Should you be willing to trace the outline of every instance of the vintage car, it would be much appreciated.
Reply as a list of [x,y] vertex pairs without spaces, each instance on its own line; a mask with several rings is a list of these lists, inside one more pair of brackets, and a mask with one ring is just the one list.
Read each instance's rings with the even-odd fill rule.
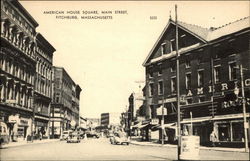
[[63,131],[62,135],[60,139],[61,140],[67,140],[68,136],[73,132],[70,130],[66,131]]
[[81,138],[79,134],[80,133],[74,132],[72,132],[72,134],[71,132],[67,138],[67,143],[80,143],[81,142]]
[[120,133],[114,133],[114,134],[110,136],[110,140],[111,144],[125,144],[129,145],[130,141],[131,140],[127,137],[126,133],[122,132],[118,132]]

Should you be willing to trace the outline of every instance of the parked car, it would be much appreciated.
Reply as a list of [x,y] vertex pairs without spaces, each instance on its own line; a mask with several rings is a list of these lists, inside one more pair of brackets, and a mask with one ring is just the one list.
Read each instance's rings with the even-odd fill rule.
[[73,142],[77,143],[80,143],[81,141],[80,135],[76,132],[73,132],[72,134],[71,132],[67,138],[67,143],[75,143]]
[[90,137],[95,138],[99,138],[99,135],[95,132],[86,132],[88,138],[92,138]]
[[67,139],[72,132],[73,131],[69,130],[67,131],[63,131],[62,135],[60,140],[67,140]]
[[126,133],[122,132],[118,132],[120,133],[114,133],[114,135],[110,137],[110,140],[111,144],[125,144],[129,145],[130,141],[131,140],[127,137]]

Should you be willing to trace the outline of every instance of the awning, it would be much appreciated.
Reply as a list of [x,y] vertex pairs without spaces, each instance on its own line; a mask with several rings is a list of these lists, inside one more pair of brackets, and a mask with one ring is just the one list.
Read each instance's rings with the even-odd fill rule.
[[153,131],[157,131],[157,130],[161,129],[161,125],[159,124],[155,125],[152,125],[151,130]]
[[142,129],[147,127],[149,124],[145,124],[138,127],[138,128]]
[[142,124],[141,122],[140,122],[137,124],[130,127],[133,128],[138,128],[143,125]]
[[176,123],[171,123],[167,124],[164,124],[163,126],[164,128],[175,129],[176,131],[177,128]]

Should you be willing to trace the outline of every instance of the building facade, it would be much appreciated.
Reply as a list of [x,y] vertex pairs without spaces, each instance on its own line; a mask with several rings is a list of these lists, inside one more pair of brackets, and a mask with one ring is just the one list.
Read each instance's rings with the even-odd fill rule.
[[35,128],[34,130],[36,138],[39,138],[36,136],[49,137],[49,125],[50,107],[52,99],[52,70],[53,58],[53,54],[55,51],[54,47],[39,33],[37,33],[36,38],[37,49],[36,52],[37,57],[36,58],[36,73],[34,91],[34,107],[35,107],[34,111],[35,117],[34,124]]
[[1,39],[0,62],[0,119],[7,124],[9,135],[12,141],[21,139],[25,139],[29,135],[31,135],[33,126],[33,112],[34,108],[33,104],[34,90],[36,67],[36,28],[38,24],[17,0],[3,0],[1,3]]
[[[242,92],[239,93],[238,98],[234,93],[235,89],[240,89],[240,92],[244,84],[244,94],[247,101],[250,97],[250,66],[249,37],[249,16],[242,19],[217,28],[206,28],[178,21],[178,47],[180,55],[179,60],[179,76],[181,112],[181,126],[182,132],[187,131],[191,134],[200,136],[201,145],[210,142],[209,137],[212,131],[215,131],[217,138],[217,143],[224,144],[238,144],[243,145],[244,139],[242,96]],[[171,126],[176,126],[177,116],[177,108],[176,55],[176,24],[171,18],[159,38],[153,47],[143,64],[146,70],[146,111],[148,116],[152,119],[158,118],[160,125],[162,116],[156,114],[162,106],[167,113],[164,117],[164,125],[168,139],[174,141],[176,138],[176,130]],[[246,104],[246,116],[249,127],[249,101]],[[243,66],[243,73],[236,67]],[[249,138],[249,128],[247,137]],[[191,128],[191,120],[193,125]]]
[[63,67],[53,67],[53,93],[53,98],[51,106],[51,133],[52,137],[59,137],[62,133],[64,130],[75,129],[78,125],[79,127],[79,112],[80,108],[79,105],[81,89],[79,85],[75,84],[71,77],[70,77]]

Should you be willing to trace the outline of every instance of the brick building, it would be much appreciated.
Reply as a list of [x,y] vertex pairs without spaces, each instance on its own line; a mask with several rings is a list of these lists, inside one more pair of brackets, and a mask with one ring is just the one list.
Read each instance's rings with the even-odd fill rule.
[[7,124],[9,134],[11,140],[17,141],[21,139],[25,139],[29,135],[31,135],[32,131],[33,121],[32,123],[33,113],[33,104],[34,88],[36,68],[36,41],[35,43],[36,32],[35,30],[38,24],[17,0],[3,0],[1,3],[1,39],[0,62],[0,120]]
[[53,46],[39,33],[37,33],[36,38],[37,49],[36,52],[37,57],[36,58],[37,61],[36,66],[36,73],[34,91],[34,105],[35,109],[34,110],[35,118],[34,122],[35,130],[34,129],[36,136],[40,135],[48,137],[49,135],[49,122],[50,108],[52,97],[52,85],[51,87],[52,81],[52,70],[53,58],[53,54],[55,50]]
[[[204,28],[200,26],[190,24],[178,21],[178,39],[180,58],[179,73],[180,83],[181,117],[181,130],[187,129],[191,133],[191,128],[194,135],[199,135],[201,143],[205,144],[209,142],[209,135],[214,130],[217,136],[218,143],[243,145],[244,139],[243,123],[242,104],[236,97],[234,93],[235,88],[241,89],[241,75],[237,66],[242,65],[244,69],[243,72],[246,99],[250,99],[250,66],[249,37],[249,17],[247,17],[217,28]],[[176,132],[175,128],[177,119],[176,84],[176,44],[175,32],[176,24],[171,18],[147,57],[143,64],[146,70],[146,98],[147,102],[146,107],[147,116],[152,119],[159,118],[159,125],[162,117],[156,114],[162,104],[167,111],[167,115],[164,116],[164,124],[168,141],[174,141]],[[249,104],[246,105],[248,125],[249,125]],[[190,114],[192,114],[193,120],[193,129],[190,125],[191,123]],[[243,96],[240,91],[239,96]]]
[[79,104],[81,89],[79,85],[75,84],[75,83],[65,70],[65,69],[61,67],[57,67],[53,66],[53,98],[51,106],[51,133],[52,137],[59,137],[62,133],[64,130],[75,129],[77,125],[78,127],[79,125]]

